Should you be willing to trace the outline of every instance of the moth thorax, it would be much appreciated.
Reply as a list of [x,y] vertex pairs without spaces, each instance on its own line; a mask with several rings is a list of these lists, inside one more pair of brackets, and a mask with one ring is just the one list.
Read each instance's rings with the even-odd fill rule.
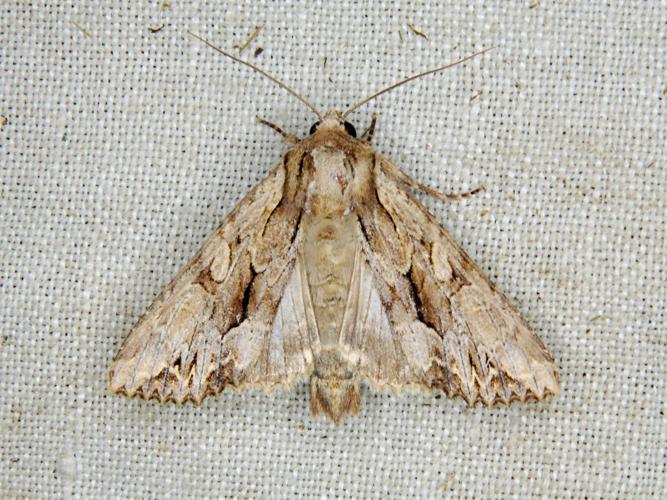
[[312,213],[318,216],[326,217],[343,215],[348,209],[349,189],[352,179],[352,172],[344,152],[327,148],[323,148],[312,151],[313,163],[315,169],[313,183],[309,191],[309,207]]

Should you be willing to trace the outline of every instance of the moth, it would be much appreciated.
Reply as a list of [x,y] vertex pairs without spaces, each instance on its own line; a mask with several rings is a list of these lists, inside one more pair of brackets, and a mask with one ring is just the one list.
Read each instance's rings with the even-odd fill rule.
[[377,390],[442,390],[449,397],[461,396],[471,405],[479,401],[489,404],[542,399],[559,393],[558,377],[552,356],[509,300],[501,293],[410,191],[422,191],[441,200],[469,195],[446,195],[417,182],[370,147],[376,117],[360,139],[346,117],[359,106],[407,81],[460,63],[477,55],[410,77],[359,102],[344,112],[332,111],[323,114],[291,88],[256,67],[193,35],[223,54],[260,72],[300,99],[319,117],[307,137],[299,140],[270,124],[294,144],[263,180],[245,196],[147,310],[125,339],[109,370],[112,392],[167,402],[198,402],[227,388],[287,388],[302,380],[309,380],[312,415],[324,415],[337,423],[344,417],[360,412],[362,382]]

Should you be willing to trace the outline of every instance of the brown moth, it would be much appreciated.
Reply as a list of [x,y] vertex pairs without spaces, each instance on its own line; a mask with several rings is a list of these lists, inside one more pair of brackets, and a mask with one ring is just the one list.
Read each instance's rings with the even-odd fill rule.
[[369,146],[375,120],[360,140],[346,118],[349,113],[378,95],[418,76],[442,70],[452,64],[411,77],[356,104],[344,113],[330,111],[322,116],[310,103],[283,84],[254,66],[214,47],[227,56],[255,69],[301,99],[320,117],[307,138],[297,140],[264,180],[248,193],[148,309],[127,337],[110,368],[110,385],[112,392],[167,402],[199,401],[226,388],[258,387],[268,391],[309,379],[312,414],[321,414],[337,422],[360,411],[362,381],[377,389],[441,389],[450,397],[461,396],[471,405],[480,400],[487,405],[537,399],[559,392],[558,376],[551,355],[508,299],[501,293],[410,191],[415,188],[443,200],[463,196],[442,194],[416,182]]

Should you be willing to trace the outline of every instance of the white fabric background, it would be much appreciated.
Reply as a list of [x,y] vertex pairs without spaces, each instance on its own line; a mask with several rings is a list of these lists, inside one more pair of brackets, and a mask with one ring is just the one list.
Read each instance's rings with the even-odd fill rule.
[[[0,337],[0,497],[179,497],[289,497],[648,497],[666,491],[666,211],[665,130],[667,10],[666,2],[437,1],[367,2],[189,2],[173,0],[167,9],[159,2],[3,2],[0,14],[0,112],[9,119],[0,132],[1,186]],[[257,113],[302,136],[315,119],[307,109],[276,86],[186,36],[188,28],[231,50],[260,24],[265,27],[244,56],[294,86],[322,108],[342,107],[404,76],[496,44],[496,50],[468,64],[402,87],[356,112],[351,119],[363,130],[372,111],[380,113],[375,147],[416,178],[445,191],[466,190],[483,182],[488,191],[468,201],[446,204],[423,198],[439,219],[520,308],[557,359],[564,394],[547,402],[489,409],[425,395],[364,394],[362,414],[338,427],[309,416],[307,386],[274,395],[226,392],[198,407],[165,406],[112,396],[107,389],[107,368],[129,329],[158,292],[239,199],[280,157],[287,147],[274,132],[253,122]],[[427,41],[406,30],[407,21],[429,33]],[[146,28],[164,25],[157,34]]]

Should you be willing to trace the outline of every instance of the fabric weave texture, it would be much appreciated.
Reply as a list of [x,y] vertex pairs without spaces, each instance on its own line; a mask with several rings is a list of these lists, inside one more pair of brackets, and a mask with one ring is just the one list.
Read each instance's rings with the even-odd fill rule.
[[[0,497],[175,498],[179,496],[253,498],[657,497],[667,491],[666,183],[667,9],[666,2],[438,1],[170,2],[4,2],[0,7],[0,133],[0,426]],[[496,49],[464,65],[396,89],[351,114],[350,121],[361,131],[377,111],[376,149],[421,182],[444,191],[465,191],[483,183],[487,191],[465,201],[444,203],[418,195],[490,277],[514,301],[557,360],[563,394],[543,402],[488,408],[428,394],[364,393],[361,414],[336,426],[309,415],[307,384],[273,394],[228,391],[197,406],[167,406],[109,395],[107,370],[124,337],[147,306],[237,202],[277,162],[288,147],[275,132],[254,122],[256,114],[298,135],[305,135],[316,118],[297,100],[244,66],[229,61],[186,34],[189,29],[231,51],[259,26],[263,29],[241,55],[294,87],[322,109],[342,108],[404,77],[495,45]],[[427,35],[425,39],[409,29],[408,22]]]

